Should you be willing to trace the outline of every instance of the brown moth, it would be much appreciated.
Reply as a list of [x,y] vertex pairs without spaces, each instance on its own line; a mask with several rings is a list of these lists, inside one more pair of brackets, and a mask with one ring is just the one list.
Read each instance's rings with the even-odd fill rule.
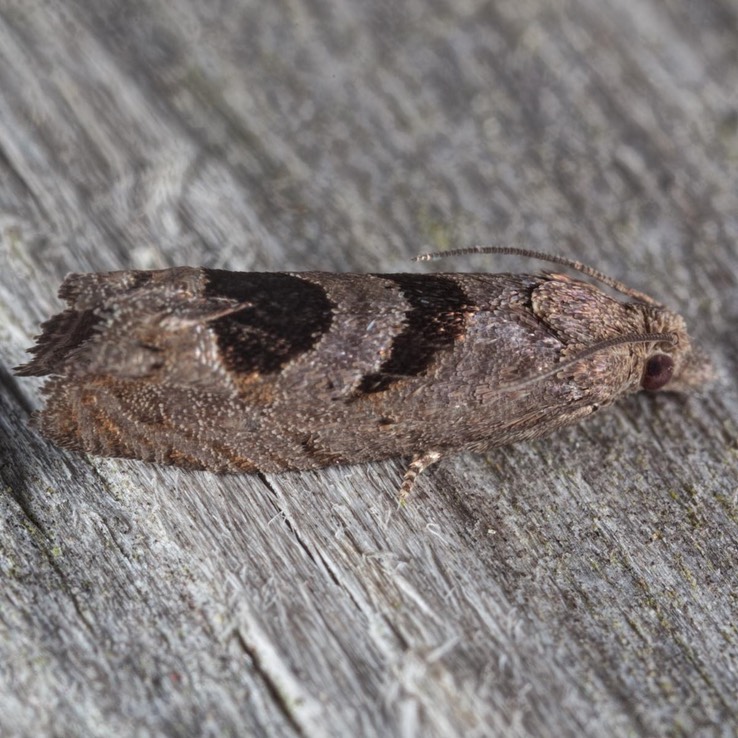
[[392,457],[411,457],[401,492],[407,495],[419,471],[443,456],[467,450],[477,452],[546,434],[585,417],[625,395],[642,389],[684,391],[700,387],[711,377],[708,363],[692,346],[682,318],[649,297],[575,261],[518,249],[487,247],[447,253],[515,253],[565,264],[620,292],[626,299],[612,297],[595,285],[561,274],[430,274],[244,273],[192,267],[68,275],[58,293],[69,307],[43,324],[31,361],[16,370],[20,375],[52,375],[43,390],[47,403],[34,420],[43,435],[60,446],[99,455],[125,457],[217,472],[277,472],[374,461]]

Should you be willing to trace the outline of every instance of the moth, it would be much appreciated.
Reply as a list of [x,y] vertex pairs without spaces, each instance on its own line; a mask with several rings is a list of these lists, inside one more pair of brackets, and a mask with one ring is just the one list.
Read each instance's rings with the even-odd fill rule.
[[682,317],[642,293],[576,261],[515,248],[480,247],[444,253],[508,253],[543,259],[573,268],[600,284],[549,271],[539,274],[442,273],[358,274],[317,272],[249,273],[187,267],[150,271],[70,274],[58,292],[68,308],[44,323],[30,362],[16,369],[19,375],[50,375],[43,391],[47,402],[34,421],[42,435],[62,447],[104,456],[124,457],[222,473],[280,472],[405,457],[410,459],[400,492],[405,497],[423,468],[451,453],[476,452],[545,435],[582,419],[626,395],[641,390],[687,391],[702,387],[712,374],[707,360],[692,345]]

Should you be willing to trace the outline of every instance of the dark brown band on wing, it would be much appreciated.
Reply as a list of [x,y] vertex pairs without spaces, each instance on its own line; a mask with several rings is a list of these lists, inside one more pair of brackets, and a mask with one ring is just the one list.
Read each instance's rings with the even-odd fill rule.
[[287,363],[312,348],[330,328],[333,314],[333,305],[322,287],[292,275],[280,273],[248,273],[205,269],[206,281],[205,293],[207,297],[226,297],[244,303],[244,309],[213,321],[209,325],[215,333],[226,367],[238,373],[274,373]]
[[410,306],[403,331],[396,336],[392,343],[390,354],[380,367],[379,371],[365,376],[358,387],[360,393],[374,393],[383,391],[404,377],[420,375],[429,367],[438,353],[450,349],[465,330],[466,315],[472,307],[465,293],[455,281],[447,277],[435,275],[398,274],[394,275],[381,275],[383,279],[391,280],[398,285],[402,294]]

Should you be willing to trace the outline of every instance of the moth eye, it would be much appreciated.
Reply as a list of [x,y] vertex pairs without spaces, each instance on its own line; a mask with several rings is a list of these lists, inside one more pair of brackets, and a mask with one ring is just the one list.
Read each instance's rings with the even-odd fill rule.
[[649,358],[646,364],[641,384],[643,389],[651,391],[659,390],[671,380],[674,367],[673,359],[669,355],[663,354],[658,354]]

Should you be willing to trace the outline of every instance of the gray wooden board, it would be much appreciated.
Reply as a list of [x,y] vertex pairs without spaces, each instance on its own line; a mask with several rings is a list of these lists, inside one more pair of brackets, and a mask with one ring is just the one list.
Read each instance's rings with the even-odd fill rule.
[[[738,363],[738,7],[730,0],[597,2],[593,0],[248,2],[70,0],[64,3],[0,1],[0,634],[0,731],[1,735],[568,736],[725,736],[738,733],[738,397],[735,379]],[[195,264],[234,269],[421,270],[407,260],[416,252],[481,243],[522,245],[579,257],[682,311],[722,376],[699,397],[639,396],[551,439],[447,461],[422,477],[410,506],[395,509],[402,460],[314,473],[219,478],[132,462],[80,457],[51,446],[26,427],[29,409],[40,405],[39,381],[12,377],[42,320],[60,308],[55,292],[66,272]],[[443,270],[536,270],[538,265],[511,259],[474,257],[437,265]]]

